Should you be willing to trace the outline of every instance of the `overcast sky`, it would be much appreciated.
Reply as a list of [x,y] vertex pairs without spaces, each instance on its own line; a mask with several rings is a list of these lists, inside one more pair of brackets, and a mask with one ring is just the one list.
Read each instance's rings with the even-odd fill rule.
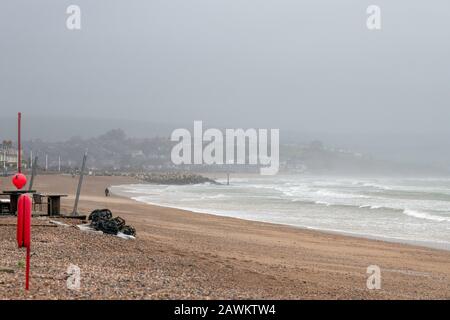
[[[450,131],[450,2],[446,0],[421,1],[411,0],[384,1],[380,0],[307,0],[112,0],[32,1],[15,0],[0,2],[0,108],[3,116],[13,116],[19,110],[29,115],[38,115],[103,117],[167,123],[190,123],[194,120],[202,120],[208,125],[280,128],[332,134],[381,134],[448,135]],[[380,5],[382,12],[382,31],[369,31],[366,26],[366,9],[371,4]],[[81,7],[81,31],[71,31],[66,28],[66,7],[75,3]]]

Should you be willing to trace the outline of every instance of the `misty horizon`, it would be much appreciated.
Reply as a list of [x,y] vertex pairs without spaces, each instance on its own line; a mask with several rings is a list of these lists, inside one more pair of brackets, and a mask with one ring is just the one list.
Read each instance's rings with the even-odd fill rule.
[[[280,139],[302,143],[318,139],[331,146],[359,151],[394,160],[450,166],[450,134],[449,81],[450,67],[448,63],[450,28],[446,13],[450,10],[449,2],[439,0],[429,7],[423,1],[376,1],[383,9],[383,29],[375,32],[366,29],[367,4],[348,0],[337,3],[326,1],[251,1],[244,4],[236,1],[219,1],[212,4],[205,0],[177,1],[172,3],[137,1],[131,4],[121,1],[76,2],[82,10],[82,29],[70,32],[65,25],[67,1],[17,2],[3,4],[0,13],[1,47],[3,60],[0,79],[1,137],[13,139],[16,112],[24,113],[24,138],[57,141],[75,136],[92,137],[118,127],[133,137],[150,137],[182,127],[190,128],[195,120],[201,120],[208,126],[222,128],[280,128]],[[26,45],[33,50],[21,50]]]
[[[351,151],[363,153],[384,160],[434,166],[449,167],[450,159],[450,143],[444,134],[438,135],[434,134],[420,135],[384,133],[372,134],[366,133],[362,135],[354,133],[303,132],[299,130],[280,130],[280,139],[281,143],[307,144],[316,140],[322,141],[327,147],[347,149]],[[193,128],[193,122],[172,124],[166,123],[155,123],[144,121],[122,119],[74,117],[54,117],[30,116],[23,114],[22,138],[27,141],[40,140],[51,143],[62,142],[75,138],[88,139],[98,137],[112,130],[121,129],[130,138],[138,139],[160,137],[169,137],[172,131],[178,128],[185,128],[189,130]],[[1,139],[16,141],[16,129],[17,121],[16,117],[2,117],[0,121],[1,131]],[[206,127],[214,127],[212,123],[205,123]],[[233,126],[218,127],[224,130]],[[241,127],[246,129],[251,127]]]

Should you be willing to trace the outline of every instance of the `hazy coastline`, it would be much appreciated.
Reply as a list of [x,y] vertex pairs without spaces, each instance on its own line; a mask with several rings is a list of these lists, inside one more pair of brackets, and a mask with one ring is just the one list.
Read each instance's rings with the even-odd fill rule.
[[[111,188],[112,192],[148,204],[203,213],[292,226],[301,228],[387,241],[405,243],[441,249],[450,250],[450,239],[447,231],[450,227],[450,215],[446,209],[450,196],[447,191],[450,179],[442,178],[425,178],[406,179],[354,177],[328,178],[320,177],[283,175],[278,178],[264,179],[255,175],[234,175],[229,186],[224,185],[226,181],[219,179],[222,185],[159,186],[142,184],[115,186]],[[392,185],[383,185],[387,180]],[[398,186],[394,183],[404,183]]]

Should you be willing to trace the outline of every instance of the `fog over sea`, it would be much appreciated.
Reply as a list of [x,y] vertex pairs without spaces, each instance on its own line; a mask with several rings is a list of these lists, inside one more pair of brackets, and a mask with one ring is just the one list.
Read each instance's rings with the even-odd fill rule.
[[196,185],[160,185],[142,184],[114,186],[110,189],[113,193],[132,198],[141,202],[163,206],[184,209],[196,212],[281,224],[391,241],[409,243],[450,250],[450,178],[367,178],[288,175],[277,175],[268,177],[260,176],[237,178],[232,176],[228,187],[225,180],[219,180],[223,185],[202,184]]

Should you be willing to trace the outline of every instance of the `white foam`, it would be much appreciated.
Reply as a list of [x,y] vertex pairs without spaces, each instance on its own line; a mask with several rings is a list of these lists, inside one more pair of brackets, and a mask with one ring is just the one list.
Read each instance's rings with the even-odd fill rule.
[[327,202],[323,201],[315,201],[315,204],[323,205],[330,206],[331,204]]
[[[384,208],[382,206],[372,205],[366,204],[368,205],[362,205],[358,207],[361,208],[367,208],[372,210]],[[396,208],[392,208],[390,209],[394,209]],[[387,209],[389,209],[388,207]]]
[[340,193],[327,190],[319,190],[315,192],[322,196],[334,198],[343,199],[362,198],[370,198],[367,196],[358,194],[350,193]]
[[450,222],[450,217],[444,217],[440,216],[432,215],[428,213],[418,211],[414,210],[406,209],[402,212],[405,214],[409,216],[421,219],[431,220],[441,222],[447,221]]
[[[450,186],[447,182],[440,184],[412,183],[408,184],[402,179],[337,179],[333,178],[292,176],[281,179],[274,177],[265,179],[257,178],[234,180],[231,186],[217,185],[176,186],[148,185],[140,185],[113,187],[112,192],[150,204],[206,213],[259,221],[291,225],[301,227],[310,227],[320,230],[330,230],[334,229],[344,232],[381,237],[404,239],[411,241],[419,240],[436,243],[441,242],[450,242],[450,200],[437,198],[426,193],[431,187],[443,190],[450,190]],[[412,195],[404,192],[412,189],[418,190]],[[380,192],[380,188],[386,191]]]

